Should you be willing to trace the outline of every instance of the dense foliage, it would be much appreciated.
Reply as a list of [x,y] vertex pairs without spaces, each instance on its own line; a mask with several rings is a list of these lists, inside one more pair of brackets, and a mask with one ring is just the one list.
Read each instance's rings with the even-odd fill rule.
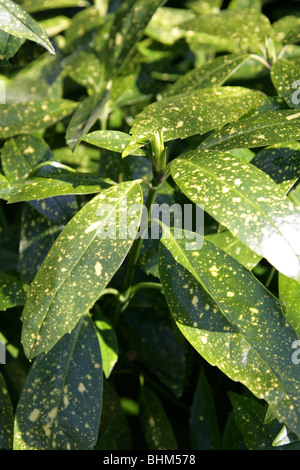
[[[64,449],[105,450],[300,449],[300,185],[300,5],[298,1],[247,0],[188,0],[184,1],[120,0],[0,0],[0,10],[0,338],[3,347],[0,374],[0,449]],[[168,221],[164,212],[150,210],[172,208],[175,215]]]

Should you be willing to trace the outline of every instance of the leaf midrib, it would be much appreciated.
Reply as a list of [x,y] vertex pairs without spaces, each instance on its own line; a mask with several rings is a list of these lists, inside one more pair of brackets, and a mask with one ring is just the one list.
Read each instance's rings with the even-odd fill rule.
[[[43,316],[42,321],[40,321],[40,326],[37,332],[36,332],[34,340],[32,346],[29,351],[28,357],[30,358],[33,350],[35,349],[37,338],[41,331],[44,326],[44,322],[51,309],[52,306],[59,291],[64,284],[68,279],[72,272],[76,267],[79,262],[86,252],[90,247],[97,235],[97,231],[96,231],[90,242],[84,249],[80,254],[80,257],[76,260],[64,279],[62,281],[57,287],[53,293],[53,296],[50,303],[47,308],[45,313]],[[121,202],[127,194],[133,187],[136,183],[134,181],[121,197],[113,207],[116,208]],[[113,211],[103,220],[106,222]]]
[[[233,191],[243,199],[244,199],[250,202],[250,203],[257,211],[262,212],[266,219],[270,221],[271,224],[285,241],[290,248],[292,252],[296,257],[298,260],[298,257],[290,243],[284,236],[281,232],[281,231],[273,221],[268,214],[265,213],[260,207],[260,206],[250,199],[245,197],[245,195],[237,190],[238,189],[231,187],[233,186],[227,185],[230,186],[230,190]],[[210,176],[214,177],[217,181],[221,183],[221,185],[224,185],[224,183],[216,174],[209,171],[204,167],[198,165],[191,161],[189,161],[190,164],[197,168],[199,168],[205,172]],[[251,248],[252,250],[256,252],[255,248]],[[261,255],[261,253],[257,253],[255,254]],[[183,161],[184,164],[187,161]]]
[[[286,386],[282,383],[281,379],[273,369],[273,368],[261,355],[257,350],[245,336],[241,331],[236,324],[233,323],[223,311],[219,304],[218,300],[212,295],[210,291],[198,275],[194,269],[182,248],[177,242],[170,232],[173,242],[178,249],[181,254],[184,258],[190,268],[190,273],[192,274],[202,287],[209,295],[214,301],[217,305],[220,311],[230,324],[230,325],[236,329],[237,334],[241,335],[247,343],[255,352],[259,356],[263,363],[267,365],[270,369],[280,384],[282,388],[285,392],[291,403],[294,403],[294,398],[289,395],[291,394],[286,391]],[[297,410],[297,406],[294,406],[294,411],[298,414]],[[172,255],[177,263],[176,258]],[[183,267],[182,263],[180,263]]]

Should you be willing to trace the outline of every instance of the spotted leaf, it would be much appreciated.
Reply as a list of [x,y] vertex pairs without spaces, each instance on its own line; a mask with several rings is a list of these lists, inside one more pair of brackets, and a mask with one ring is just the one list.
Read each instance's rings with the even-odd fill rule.
[[267,147],[256,154],[254,158],[251,160],[251,164],[256,166],[270,176],[281,188],[281,189],[287,193],[296,182],[298,180],[300,172],[300,143],[296,141],[285,142],[287,143],[278,144],[273,146]]
[[44,176],[32,176],[25,180],[13,185],[7,189],[3,191],[3,198],[10,203],[39,200],[58,196],[82,194],[92,194],[100,192],[103,189],[110,187],[112,183],[101,178],[94,174],[82,173],[74,171],[61,167],[57,163],[56,172],[55,169],[54,161],[52,167],[50,174],[44,173]]
[[283,98],[291,108],[300,109],[300,65],[293,61],[282,58],[276,61],[272,66],[271,73],[271,77],[274,85],[277,91],[279,96]]
[[12,137],[18,134],[26,134],[35,133],[39,129],[43,129],[51,126],[69,115],[75,108],[78,104],[71,101],[61,99],[63,100],[49,100],[37,102],[31,101],[24,103],[17,103],[9,105],[0,104],[1,121],[0,130],[0,138],[2,139]]
[[113,24],[111,28],[109,38],[107,44],[107,50],[106,54],[109,66],[108,79],[110,79],[115,73],[119,73],[125,62],[132,52],[136,44],[141,38],[145,29],[158,7],[164,3],[162,0],[125,0],[116,12]]
[[240,68],[252,57],[248,54],[227,54],[210,60],[199,67],[195,68],[181,77],[171,86],[167,90],[163,95],[168,96],[195,89],[213,86],[221,86]]
[[23,287],[23,283],[21,281],[14,277],[5,273],[0,272],[0,310],[5,310],[17,306],[24,306],[26,299],[26,295]]
[[283,303],[283,307],[286,316],[288,320],[300,336],[300,320],[299,311],[300,291],[300,287],[299,283],[285,276],[280,273],[278,278],[279,298]]
[[300,281],[300,251],[299,247],[300,225],[300,213],[286,197],[284,193],[269,176],[250,164],[242,161],[233,155],[226,154],[219,152],[204,151],[200,150],[187,154],[187,158],[174,161],[171,168],[173,178],[182,191],[196,204],[204,204],[205,210],[220,223],[229,229],[234,236],[256,253],[265,258],[282,273]]
[[147,387],[142,387],[140,394],[140,418],[144,436],[150,450],[177,450],[177,444],[174,432],[160,400],[154,391]]
[[25,179],[28,177],[33,168],[43,161],[47,161],[52,156],[49,146],[43,140],[30,135],[25,135],[7,140],[2,150],[1,161],[3,170],[6,177],[12,182],[18,182]]
[[225,150],[243,148],[254,148],[286,142],[290,140],[296,140],[300,138],[300,113],[295,111],[287,110],[281,110],[279,111],[269,111],[253,116],[243,118],[233,124],[229,125],[207,137],[200,146],[203,148],[211,148],[219,150]]
[[181,332],[193,346],[210,364],[218,366],[228,377],[245,385],[259,398],[265,399],[279,420],[283,422],[299,436],[300,432],[299,380],[298,365],[293,364],[291,359],[293,342],[299,337],[286,320],[277,300],[249,271],[230,256],[196,233],[194,237],[194,249],[188,244],[183,231],[181,238],[176,237],[165,227],[165,235],[161,240],[159,251],[159,267],[161,280],[170,310]]
[[8,392],[7,387],[0,372],[0,403],[1,407],[0,422],[0,450],[12,450],[13,438],[13,429],[14,425],[13,410],[12,404]]
[[264,50],[267,39],[273,38],[274,34],[270,21],[267,17],[254,9],[232,10],[222,10],[217,14],[204,15],[205,17],[199,17],[186,24],[184,27],[187,33],[187,37],[198,37],[201,44],[211,44],[214,38],[224,41],[224,50],[232,52],[238,52],[243,51],[259,53],[261,54]]
[[[115,152],[122,153],[127,145],[129,144],[131,137],[130,135],[120,131],[109,131],[102,130],[98,131],[95,131],[88,134],[83,137],[81,140],[97,147],[103,148]],[[138,150],[133,153],[136,155],[145,155],[145,152],[142,150]]]
[[2,0],[0,7],[0,29],[15,36],[28,39],[37,43],[47,49],[50,53],[54,54],[55,50],[41,26],[35,21],[17,4],[11,0]]
[[92,321],[88,316],[84,316],[71,334],[66,334],[49,353],[40,355],[35,361],[31,368],[18,403],[15,421],[14,450],[92,450],[97,440],[102,402],[102,371],[101,354],[97,337]]
[[123,156],[127,156],[150,140],[156,131],[161,131],[163,134],[163,141],[167,141],[179,138],[181,139],[198,134],[203,134],[213,129],[221,127],[230,122],[237,120],[255,106],[260,94],[242,87],[215,87],[189,91],[178,95],[165,98],[147,106],[143,110],[134,120],[130,132],[132,135],[131,141],[123,152]]
[[[94,305],[102,291],[120,266],[132,244],[135,237],[141,214],[137,212],[136,204],[142,205],[142,195],[139,181],[134,182],[122,183],[102,192],[85,205],[66,226],[52,247],[37,274],[31,286],[30,292],[22,316],[23,327],[22,332],[22,341],[27,358],[34,357],[42,352],[50,350],[65,333],[71,331],[85,312]],[[123,223],[127,214],[128,225]]]

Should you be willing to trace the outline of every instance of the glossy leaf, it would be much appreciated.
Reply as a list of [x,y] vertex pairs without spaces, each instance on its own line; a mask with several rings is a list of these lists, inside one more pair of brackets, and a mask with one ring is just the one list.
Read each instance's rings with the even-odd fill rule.
[[66,334],[48,354],[43,354],[35,360],[31,368],[17,407],[15,423],[14,450],[92,450],[97,440],[100,419],[102,391],[102,374],[101,355],[98,340],[90,317],[84,316],[71,334]]
[[281,111],[271,111],[265,112],[256,116],[245,117],[236,122],[225,127],[206,138],[201,145],[202,148],[211,148],[221,150],[225,150],[241,148],[254,148],[286,142],[290,140],[296,140],[300,138],[299,121],[300,123],[300,112],[289,110],[283,110]]
[[218,426],[217,417],[212,390],[203,370],[201,368],[198,379],[197,386],[194,393],[193,402],[191,407],[190,424],[190,433],[193,450],[216,450],[220,449],[220,438]]
[[[58,57],[47,54],[44,54],[14,74],[13,78],[6,82],[6,104],[9,105],[16,103],[22,103],[36,101],[41,101],[44,103],[47,99],[52,100],[58,100],[62,98],[63,88],[63,75],[60,61]],[[37,131],[33,128],[33,132]]]
[[[22,315],[23,326],[22,341],[26,355],[31,358],[52,348],[65,333],[72,330],[78,321],[87,310],[92,307],[124,259],[133,241],[139,222],[141,214],[128,214],[128,222],[132,225],[125,239],[124,236],[121,215],[122,210],[129,210],[131,206],[142,202],[142,197],[139,181],[117,185],[101,193],[85,205],[68,224],[55,242],[31,285],[30,293]],[[80,282],[85,272],[85,283]],[[102,207],[107,215],[101,213]]]
[[40,214],[38,214],[36,210],[28,204],[25,204],[22,211],[20,237],[18,267],[18,272],[23,283],[31,284],[37,272],[54,242],[63,228],[63,226],[58,226],[50,222],[47,218]]
[[278,20],[273,23],[273,27],[275,31],[276,35],[276,39],[284,44],[293,44],[299,42],[300,36],[300,21],[299,16],[287,15],[282,17]]
[[300,319],[299,312],[300,290],[300,284],[292,279],[288,278],[280,273],[278,278],[279,296],[280,299],[283,303],[283,308],[287,319],[300,336]]
[[95,325],[100,346],[101,351],[103,371],[106,378],[108,379],[114,367],[118,360],[118,340],[114,329],[110,321],[101,313],[97,313],[95,320]]
[[8,392],[7,387],[0,372],[0,405],[1,409],[0,418],[0,450],[12,450],[13,438],[13,429],[14,425],[13,410],[12,404]]
[[224,0],[188,0],[187,2],[187,6],[198,14],[217,13],[220,11],[223,1]]
[[291,108],[300,109],[300,97],[299,99],[300,91],[299,92],[300,84],[300,65],[290,60],[284,59],[279,59],[272,65],[271,74],[272,81],[277,91],[279,96],[283,98]]
[[109,97],[109,93],[108,89],[103,91],[100,91],[89,96],[81,102],[79,104],[71,119],[67,128],[66,135],[66,141],[69,146],[71,150],[75,150],[81,139],[84,135],[88,133],[90,129],[96,122],[103,111],[106,104],[107,104]]
[[[130,131],[132,138],[130,142],[124,151],[122,156],[127,156],[135,150],[151,140],[155,132],[162,132],[164,142],[178,138],[182,139],[197,134],[203,134],[212,129],[221,127],[229,122],[235,121],[244,115],[248,111],[255,106],[259,95],[258,93],[241,87],[217,87],[190,91],[166,98],[156,102],[146,107],[134,120]],[[221,107],[222,113],[218,112]]]
[[282,273],[292,278],[300,280],[299,236],[300,232],[300,213],[286,197],[284,193],[270,177],[250,164],[242,161],[234,156],[218,152],[202,151],[191,152],[185,159],[174,160],[170,171],[176,183],[189,198],[196,204],[204,204],[205,210],[220,223],[229,229],[234,236],[256,253],[265,258]]
[[[88,134],[83,137],[82,141],[86,142],[92,145],[112,151],[122,153],[127,145],[128,145],[131,139],[130,135],[120,131],[95,131]],[[145,155],[145,152],[142,150],[138,150],[133,153],[136,155]]]
[[181,77],[171,86],[167,90],[164,96],[167,96],[176,94],[190,90],[201,88],[221,86],[230,78],[234,75],[234,73],[248,61],[251,56],[248,54],[228,54],[212,59],[201,66],[194,69]]
[[224,49],[233,52],[245,51],[249,52],[260,53],[264,51],[266,40],[272,38],[274,34],[269,19],[264,15],[253,9],[245,9],[241,10],[223,10],[217,15],[211,14],[201,18],[197,18],[186,25],[185,28],[189,37],[198,36],[201,40],[202,44],[206,43],[210,44],[210,40],[215,37],[220,40],[224,41]]
[[152,18],[144,33],[153,39],[162,43],[166,45],[173,45],[181,37],[185,34],[177,27],[182,24],[195,18],[195,14],[191,10],[179,8],[162,7],[158,9]]
[[5,310],[17,306],[21,306],[25,305],[26,297],[22,282],[16,278],[12,276],[2,272],[0,272],[0,310]]
[[42,0],[37,3],[35,0],[25,0],[21,2],[23,8],[30,13],[38,12],[50,9],[57,9],[75,7],[85,7],[89,6],[89,2],[85,0]]
[[48,100],[37,102],[32,101],[25,103],[17,103],[9,105],[0,104],[0,110],[2,118],[0,128],[0,139],[12,137],[18,134],[26,134],[35,133],[39,129],[43,129],[51,126],[69,115],[75,108],[77,104],[68,100]]
[[108,81],[114,74],[119,73],[125,62],[131,55],[136,44],[141,38],[145,29],[158,7],[164,3],[162,0],[125,0],[116,12],[113,24],[111,28],[109,38],[107,44],[107,57],[109,61]]
[[177,444],[176,439],[168,418],[165,412],[161,402],[157,395],[149,387],[142,387],[140,393],[140,398],[139,402],[140,406],[140,418],[144,436],[150,450],[177,450]]
[[232,233],[228,231],[223,231],[223,232],[211,234],[206,235],[206,238],[234,258],[241,264],[249,270],[251,270],[258,264],[261,259],[261,257],[251,250],[239,240],[239,239],[232,235]]
[[229,397],[233,406],[235,421],[243,436],[244,441],[248,450],[276,450],[276,447],[272,446],[272,443],[275,437],[281,429],[280,423],[275,419],[268,422],[266,419],[267,408],[264,403],[260,403],[253,397],[241,396],[235,393],[230,392]]
[[233,10],[253,9],[258,10],[256,11],[261,11],[262,7],[262,1],[260,0],[231,0],[228,6],[228,9]]
[[55,50],[45,33],[38,23],[31,18],[20,6],[11,0],[2,0],[0,7],[0,29],[15,36],[28,39],[41,45],[51,53],[54,54]]
[[296,182],[298,180],[300,172],[300,144],[296,141],[292,141],[268,147],[257,153],[251,161],[251,164],[256,166],[270,176],[281,188],[281,189],[287,193]]
[[229,377],[233,380],[241,382],[251,390],[254,395],[267,401],[279,420],[284,423],[299,436],[300,432],[299,423],[299,381],[298,366],[291,361],[292,345],[298,336],[286,320],[276,298],[245,268],[224,252],[209,242],[196,235],[194,243],[195,249],[186,249],[186,241],[183,236],[175,238],[165,226],[166,237],[162,238],[159,255],[159,266],[161,279],[168,304],[175,321],[183,334],[199,353],[212,365],[216,365]]
[[52,166],[50,176],[43,176],[31,177],[14,185],[8,190],[4,191],[4,195],[10,204],[11,203],[37,200],[66,195],[87,194],[92,194],[97,193],[104,189],[110,187],[112,183],[104,180],[96,175],[85,173],[80,173],[75,171],[70,171],[63,168],[62,169],[57,166],[57,172],[55,172],[55,166]]
[[52,155],[49,146],[41,139],[39,139],[30,135],[23,135],[6,141],[6,142],[2,150],[1,160],[4,173],[8,180],[15,183],[26,179],[29,175],[32,169],[40,163],[49,160]]

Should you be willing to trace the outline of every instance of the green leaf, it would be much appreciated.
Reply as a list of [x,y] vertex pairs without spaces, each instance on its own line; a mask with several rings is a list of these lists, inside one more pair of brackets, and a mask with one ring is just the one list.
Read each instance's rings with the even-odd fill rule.
[[285,44],[294,44],[299,42],[300,36],[300,17],[291,15],[287,15],[280,18],[280,19],[273,23],[273,27],[276,36],[276,40]]
[[23,283],[19,280],[12,276],[2,272],[0,272],[0,310],[4,311],[8,309],[8,308],[12,308],[17,306],[21,306],[25,305],[26,297],[25,292],[23,288]]
[[102,409],[98,441],[95,450],[132,450],[132,444],[131,429],[130,429],[127,417],[122,407],[119,396],[110,381],[104,380]]
[[182,396],[187,380],[187,348],[186,342],[179,338],[178,331],[171,321],[166,313],[167,307],[164,297],[156,293],[154,298],[153,291],[149,290],[148,297],[143,291],[143,296],[136,296],[131,302],[130,306],[127,310],[121,325],[124,337],[126,338],[131,350],[135,351],[137,357],[147,368],[154,375],[178,398]]
[[300,319],[299,312],[300,290],[300,284],[296,281],[285,276],[279,273],[278,281],[279,293],[279,297],[283,304],[283,308],[287,319],[300,336]]
[[2,150],[1,158],[2,168],[7,179],[12,182],[18,182],[27,178],[33,168],[41,162],[49,160],[52,155],[49,146],[43,140],[30,135],[24,135],[7,140]]
[[151,19],[150,23],[148,25],[145,30],[145,34],[150,37],[156,41],[160,42],[165,45],[172,45],[185,34],[178,26],[182,24],[195,18],[195,14],[191,11],[186,9],[178,8],[160,7],[156,12]]
[[97,440],[100,419],[102,396],[102,376],[101,355],[98,341],[92,321],[88,316],[84,316],[71,334],[66,334],[48,354],[43,354],[35,360],[30,370],[17,407],[15,423],[14,450],[92,450]]
[[225,150],[241,148],[254,148],[286,142],[290,140],[296,140],[300,138],[300,129],[299,125],[300,119],[300,113],[290,110],[282,110],[280,111],[268,111],[258,115],[243,118],[236,122],[225,127],[206,138],[201,145],[202,148],[212,148],[220,150]]
[[0,450],[12,450],[13,438],[13,432],[14,424],[12,403],[11,403],[7,388],[1,373],[0,374],[0,406],[1,410],[0,417]]
[[224,0],[188,0],[186,4],[188,8],[189,8],[197,13],[201,15],[209,13],[217,13],[220,11],[223,1]]
[[[3,54],[6,59],[9,59],[13,57],[17,52],[20,48],[24,42],[24,40],[15,36],[13,36],[0,29],[0,50],[1,54]],[[9,64],[8,62],[7,65]]]
[[150,450],[177,450],[177,442],[171,425],[160,400],[156,394],[149,387],[141,387],[139,403],[140,405],[140,416],[141,424],[146,441]]
[[300,172],[300,143],[296,141],[292,142],[288,142],[268,147],[257,153],[255,157],[251,160],[251,164],[268,174],[281,188],[286,194],[296,182],[298,180]]
[[38,214],[36,210],[28,204],[25,204],[22,211],[21,222],[18,267],[18,271],[22,282],[29,284],[32,282],[37,272],[54,242],[61,231],[63,227],[59,227],[50,222],[45,216]]
[[[197,134],[203,134],[208,131],[222,126],[229,122],[237,120],[248,111],[255,106],[260,94],[242,87],[216,87],[190,91],[174,96],[162,99],[144,108],[143,110],[134,120],[130,131],[132,138],[122,155],[127,156],[147,142],[151,140],[155,132],[163,132],[163,142],[179,138],[182,139]],[[222,107],[222,114],[218,111]]]
[[254,9],[261,12],[262,6],[262,1],[260,0],[231,0],[230,3],[227,8],[230,10],[239,10],[250,9]]
[[10,184],[6,177],[4,175],[0,174],[0,199],[6,199],[11,189]]
[[[82,137],[82,141],[84,141],[92,145],[112,151],[122,153],[127,145],[128,145],[131,139],[130,135],[120,131],[102,130],[104,131],[95,131],[86,135]],[[145,152],[142,150],[138,150],[133,153],[136,155],[145,155]]]
[[242,396],[232,392],[229,392],[229,397],[233,406],[235,421],[243,436],[246,446],[248,450],[276,450],[276,447],[271,446],[275,437],[279,432],[282,427],[279,422],[275,419],[269,422],[265,420],[267,411],[267,406],[263,403],[258,402],[254,397]]
[[32,13],[38,12],[46,10],[66,8],[77,7],[85,7],[89,6],[89,2],[85,0],[42,0],[37,3],[35,0],[22,0],[22,6],[27,12]]
[[7,81],[6,86],[6,104],[22,103],[36,101],[56,100],[61,99],[63,91],[63,77],[60,59],[56,56],[51,56],[47,54],[40,55],[40,57],[26,65],[16,73],[14,74],[13,78]]
[[161,0],[124,0],[116,13],[113,24],[111,28],[109,38],[107,44],[107,48],[106,55],[109,67],[108,80],[110,80],[114,74],[120,73],[133,52],[135,45],[142,37],[145,29],[158,7],[165,2]]
[[300,94],[299,90],[300,86],[300,65],[290,60],[282,58],[276,61],[272,66],[271,73],[271,78],[274,85],[277,91],[279,96],[283,98],[291,108],[300,109],[300,100],[299,96]]
[[168,304],[175,321],[185,337],[206,361],[217,366],[232,380],[241,382],[259,398],[266,400],[279,421],[284,423],[299,436],[300,432],[299,399],[299,375],[297,365],[292,362],[292,344],[299,337],[286,320],[276,298],[245,268],[227,254],[196,234],[194,241],[195,249],[187,249],[183,231],[182,238],[176,237],[165,227],[166,236],[161,239],[159,254],[160,276]]
[[[72,330],[82,315],[93,306],[101,293],[117,270],[124,259],[135,237],[141,214],[133,213],[128,213],[128,224],[131,224],[125,238],[124,230],[124,219],[120,219],[124,208],[129,211],[131,207],[142,203],[142,195],[140,186],[138,181],[114,185],[111,189],[105,190],[85,205],[66,226],[52,247],[36,276],[31,286],[30,293],[22,315],[23,326],[22,335],[22,341],[27,357],[32,358],[44,351],[48,351],[67,332]],[[102,208],[107,215],[102,214]]]
[[234,258],[241,264],[249,270],[251,270],[258,264],[261,259],[261,257],[251,250],[230,232],[228,230],[223,232],[210,234],[206,235],[206,238]]
[[54,54],[55,50],[41,26],[35,21],[17,4],[10,0],[2,0],[0,7],[0,29],[1,29],[8,33],[21,38],[25,38],[35,42],[41,45],[51,53]]
[[66,135],[66,141],[68,146],[73,150],[75,150],[81,139],[86,134],[95,123],[102,114],[106,115],[105,107],[108,101],[109,97],[109,90],[105,90],[93,94],[82,101],[78,106],[71,119],[67,128]]
[[193,450],[215,450],[220,449],[220,438],[216,411],[213,397],[210,385],[202,368],[199,373],[197,385],[194,394],[190,417],[190,433]]
[[199,67],[195,68],[179,78],[173,85],[171,85],[163,95],[164,97],[199,88],[214,87],[223,85],[227,80],[233,76],[235,72],[249,60],[251,56],[248,54],[228,54],[210,60]]
[[108,379],[114,367],[118,360],[118,340],[114,329],[112,325],[105,315],[101,313],[97,313],[95,320],[95,325],[100,346],[101,351],[103,371],[106,378]]
[[53,197],[66,195],[87,194],[97,193],[104,189],[110,187],[112,183],[104,180],[96,175],[85,173],[76,172],[75,170],[71,171],[58,164],[55,168],[55,161],[52,166],[48,165],[44,165],[44,169],[50,169],[49,176],[46,172],[43,176],[30,177],[26,180],[12,186],[9,190],[4,191],[3,197],[10,203],[38,200]]
[[0,128],[0,138],[2,139],[12,137],[18,134],[27,134],[34,133],[39,129],[43,129],[51,126],[69,115],[74,110],[77,105],[77,103],[67,100],[48,100],[36,102],[32,101],[24,103],[17,103],[9,105],[0,104],[0,111],[2,118]]
[[187,33],[187,37],[194,37],[199,40],[202,44],[209,44],[215,39],[223,41],[225,50],[232,52],[238,52],[243,51],[252,52],[260,54],[264,53],[266,45],[266,40],[273,39],[274,33],[270,22],[267,17],[254,9],[232,10],[222,10],[217,14],[206,15],[200,18],[199,17],[184,26]]
[[256,253],[265,258],[279,271],[286,275],[300,281],[300,255],[298,242],[300,230],[300,213],[271,178],[263,172],[250,164],[242,161],[233,155],[225,154],[221,152],[201,151],[191,151],[184,159],[177,159],[172,163],[171,170],[172,177],[187,197],[197,204],[204,204],[204,209],[221,224],[228,228],[234,236]]

